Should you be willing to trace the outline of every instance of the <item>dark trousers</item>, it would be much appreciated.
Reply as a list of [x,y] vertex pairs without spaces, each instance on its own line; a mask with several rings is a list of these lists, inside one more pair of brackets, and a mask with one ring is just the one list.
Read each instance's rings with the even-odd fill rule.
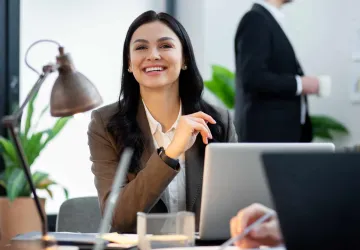
[[301,127],[300,142],[311,142],[313,138],[312,133],[311,121],[310,121],[308,117],[305,122],[305,124],[300,125]]

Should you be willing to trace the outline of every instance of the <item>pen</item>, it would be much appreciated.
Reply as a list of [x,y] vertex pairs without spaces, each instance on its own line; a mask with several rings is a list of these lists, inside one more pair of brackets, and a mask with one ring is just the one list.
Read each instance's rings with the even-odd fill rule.
[[219,250],[222,250],[229,246],[245,237],[248,233],[256,227],[261,224],[267,220],[272,216],[275,215],[275,212],[273,211],[267,213],[261,217],[253,223],[247,227],[245,229],[243,232],[231,238],[225,242],[220,246]]

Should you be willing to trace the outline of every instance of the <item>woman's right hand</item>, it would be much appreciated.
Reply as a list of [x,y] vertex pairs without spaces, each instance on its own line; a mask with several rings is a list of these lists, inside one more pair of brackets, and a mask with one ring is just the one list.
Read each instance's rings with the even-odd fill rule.
[[208,126],[207,127],[207,123],[215,124],[216,122],[211,116],[206,114],[203,112],[198,112],[188,115],[181,116],[175,132],[173,140],[165,151],[165,154],[169,157],[176,159],[189,148],[192,146],[195,141],[197,135],[200,133],[202,137],[204,144],[208,144],[208,139],[212,139],[212,135]]

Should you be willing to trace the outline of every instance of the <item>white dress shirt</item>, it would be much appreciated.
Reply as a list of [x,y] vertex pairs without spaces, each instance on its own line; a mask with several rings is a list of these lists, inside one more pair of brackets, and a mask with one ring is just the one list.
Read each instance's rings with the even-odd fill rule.
[[[267,1],[263,0],[257,0],[256,3],[261,5],[271,13],[271,14],[278,23],[283,30],[286,35],[284,28],[283,28],[285,16],[283,12],[281,12],[281,10],[275,6],[268,3]],[[302,93],[302,85],[301,76],[297,75],[293,77],[295,77],[297,84],[297,88],[296,95],[301,95],[301,109],[300,120],[301,124],[305,124],[306,114],[306,105],[304,96],[300,94]]]
[[[186,210],[186,196],[185,173],[185,154],[181,154],[179,158],[180,169],[179,172],[171,182],[161,196],[161,198],[167,207],[169,212],[174,213]],[[154,142],[155,148],[164,147],[165,150],[168,147],[174,136],[177,125],[182,113],[182,108],[180,103],[180,108],[177,120],[175,122],[169,130],[164,133],[161,125],[151,114],[144,102],[143,102],[150,129]]]

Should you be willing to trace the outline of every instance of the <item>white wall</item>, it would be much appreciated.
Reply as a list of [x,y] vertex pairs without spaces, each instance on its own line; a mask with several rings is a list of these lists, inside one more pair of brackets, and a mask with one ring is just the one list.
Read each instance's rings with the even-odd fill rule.
[[[165,7],[165,0],[134,0],[130,1],[112,0],[22,0],[21,5],[20,82],[20,100],[21,102],[36,80],[38,76],[28,69],[23,61],[25,52],[29,45],[36,40],[47,38],[56,40],[61,43],[72,55],[76,68],[88,77],[95,84],[102,96],[105,105],[116,101],[120,90],[120,74],[123,43],[127,29],[135,17],[147,10],[163,11]],[[90,120],[90,111],[83,116],[70,122],[61,133],[43,152],[33,166],[32,170],[42,170],[50,173],[55,180],[69,189],[70,197],[96,195],[96,190],[94,186],[87,142],[87,127]],[[57,46],[45,43],[34,46],[29,55],[29,62],[40,71],[43,65],[49,62],[54,62],[57,54]],[[40,92],[35,112],[39,112],[49,101],[50,93],[56,73],[48,78]],[[60,188],[54,188],[54,200],[47,200],[47,213],[56,213],[64,199]],[[48,114],[38,129],[50,127],[55,119]]]
[[[195,55],[198,68],[204,78],[204,80],[210,76],[210,71],[208,59],[206,53],[208,50],[209,41],[207,41],[208,30],[207,29],[209,26],[207,22],[207,17],[208,12],[206,8],[210,7],[211,1],[205,0],[177,0],[176,3],[176,18],[179,20],[186,30],[191,40]],[[216,104],[222,106],[222,103],[211,93],[205,89],[204,94],[204,98],[208,101]]]
[[[310,98],[310,113],[315,114],[325,114],[330,115],[343,122],[350,129],[351,137],[337,137],[335,143],[338,147],[360,143],[360,121],[358,117],[360,113],[360,107],[350,102],[349,88],[354,82],[356,77],[360,75],[360,64],[351,61],[351,56],[355,41],[357,32],[360,28],[360,17],[358,13],[360,6],[360,0],[344,0],[340,1],[330,0],[295,0],[294,3],[288,5],[283,9],[286,15],[286,21],[285,30],[291,40],[306,74],[311,75],[329,74],[333,80],[333,88],[332,95],[329,99]],[[189,8],[190,10],[183,8],[179,14],[179,19],[186,24],[186,28],[192,30],[194,25],[203,32],[192,32],[191,37],[194,44],[198,44],[196,49],[202,50],[196,54],[202,58],[197,61],[202,62],[200,66],[205,80],[211,76],[211,70],[210,65],[215,63],[223,65],[232,70],[235,70],[234,47],[234,38],[237,26],[242,16],[252,6],[253,0],[205,0],[201,2],[201,6],[195,5],[197,9]],[[201,24],[202,28],[197,27]]]
[[[175,17],[181,22],[181,23],[185,28],[192,42],[193,47],[197,62],[200,72],[203,72],[205,70],[204,63],[204,55],[205,49],[204,51],[205,36],[204,32],[205,20],[204,11],[201,11],[203,8],[205,0],[176,0],[176,12],[180,14]],[[196,37],[196,40],[191,38]]]

